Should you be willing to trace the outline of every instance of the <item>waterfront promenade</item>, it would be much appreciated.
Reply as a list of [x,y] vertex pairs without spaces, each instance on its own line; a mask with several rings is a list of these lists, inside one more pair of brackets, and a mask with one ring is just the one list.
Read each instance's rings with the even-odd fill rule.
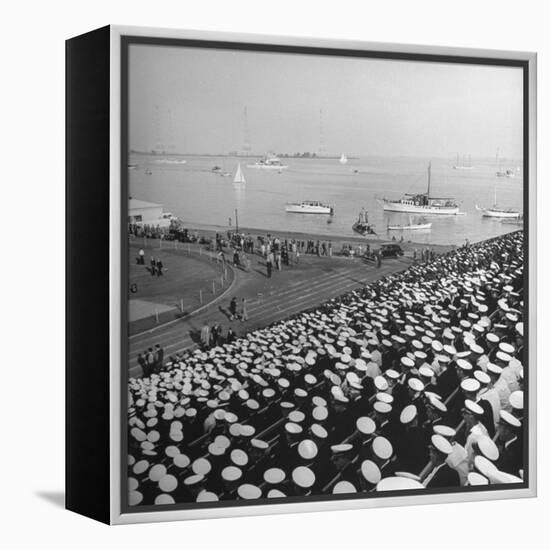
[[[216,260],[216,255],[197,244],[179,244],[149,242],[145,249],[147,258],[162,251],[164,264],[168,267],[166,278],[177,279],[181,273],[182,293],[185,297],[185,306],[191,304],[195,309],[182,316],[177,308],[177,291],[170,282],[152,280],[151,285],[169,285],[169,298],[155,294],[154,300],[173,304],[173,310],[160,315],[160,324],[155,324],[150,315],[148,322],[149,329],[129,336],[129,376],[141,376],[141,368],[137,363],[137,354],[157,344],[163,347],[166,357],[197,345],[201,328],[204,322],[210,324],[219,323],[224,336],[230,326],[238,337],[248,331],[263,327],[294,314],[317,306],[323,302],[394,272],[403,270],[411,264],[411,256],[384,259],[380,267],[361,258],[353,258],[334,255],[330,257],[318,257],[314,255],[302,255],[298,262],[274,271],[271,279],[266,276],[265,260],[259,254],[249,255],[251,264],[249,270],[231,267],[228,261],[226,285],[222,286],[219,277],[213,278],[213,268],[223,269]],[[236,297],[239,304],[243,296],[247,301],[249,319],[245,322],[229,319],[228,306],[232,297]],[[204,277],[195,272],[190,283],[189,273],[185,268],[185,260],[195,262],[199,258],[203,259]],[[131,263],[138,248],[132,244],[130,252]],[[198,303],[199,289],[203,291],[203,303]],[[215,280],[216,292],[212,291],[211,283]]]

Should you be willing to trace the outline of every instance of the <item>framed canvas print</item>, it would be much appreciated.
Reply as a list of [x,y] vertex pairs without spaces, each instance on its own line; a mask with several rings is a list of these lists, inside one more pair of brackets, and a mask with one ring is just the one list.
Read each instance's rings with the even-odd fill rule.
[[67,508],[107,523],[122,523],[524,497],[536,495],[535,226],[536,54],[109,26],[67,41]]

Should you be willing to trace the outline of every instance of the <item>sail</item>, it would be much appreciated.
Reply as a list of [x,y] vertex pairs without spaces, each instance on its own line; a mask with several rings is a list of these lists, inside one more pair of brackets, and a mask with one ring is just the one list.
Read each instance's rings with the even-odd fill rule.
[[345,154],[346,153],[342,153],[341,157],[340,158],[340,163],[343,164],[347,163],[347,159],[348,160]]
[[234,177],[233,183],[239,184],[243,184],[247,182],[246,181],[243,173],[241,169],[240,163],[239,162],[236,173]]

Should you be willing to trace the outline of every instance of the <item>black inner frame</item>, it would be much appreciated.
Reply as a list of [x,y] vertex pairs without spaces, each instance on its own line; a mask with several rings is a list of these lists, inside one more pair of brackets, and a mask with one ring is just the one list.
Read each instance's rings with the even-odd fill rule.
[[521,68],[523,72],[523,162],[524,262],[524,355],[523,359],[525,383],[523,428],[525,436],[523,441],[524,475],[523,483],[462,487],[458,489],[425,489],[420,492],[414,490],[392,491],[377,493],[357,493],[345,495],[316,495],[305,497],[293,497],[277,498],[276,504],[292,504],[296,503],[414,496],[484,492],[497,492],[505,490],[530,488],[529,457],[529,315],[530,310],[529,287],[529,186],[530,182],[529,161],[529,61],[523,60],[462,55],[427,54],[305,46],[280,45],[246,42],[235,42],[122,35],[121,40],[120,76],[121,80],[121,134],[120,138],[121,154],[120,178],[121,184],[121,295],[121,354],[120,358],[121,370],[120,420],[121,424],[121,460],[120,464],[121,482],[120,513],[138,513],[252,506],[275,504],[274,500],[265,498],[249,501],[239,500],[202,503],[178,503],[166,505],[128,506],[127,477],[128,426],[127,422],[128,346],[128,250],[127,229],[128,201],[128,96],[129,92],[128,73],[129,50],[131,45],[149,45],[209,49],[281,53],[395,60],[514,67]]

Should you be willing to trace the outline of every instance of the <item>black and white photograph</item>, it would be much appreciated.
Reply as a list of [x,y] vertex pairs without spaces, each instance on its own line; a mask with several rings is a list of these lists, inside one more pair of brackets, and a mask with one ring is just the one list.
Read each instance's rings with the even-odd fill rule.
[[515,60],[273,46],[127,37],[122,54],[122,139],[124,319],[122,501],[127,512],[235,505],[264,504],[509,490],[529,485],[528,394],[528,169],[525,64]]

